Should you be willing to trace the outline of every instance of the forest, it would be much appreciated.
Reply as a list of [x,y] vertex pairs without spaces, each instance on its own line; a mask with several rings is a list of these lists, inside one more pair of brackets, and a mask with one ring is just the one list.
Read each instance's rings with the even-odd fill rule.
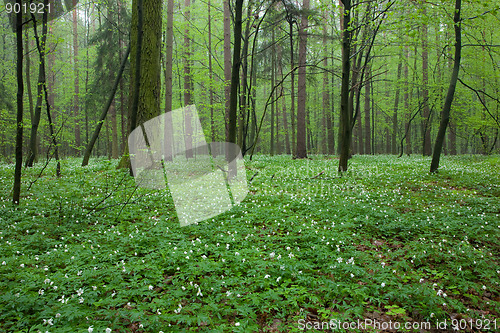
[[0,330],[7,332],[335,332],[476,332],[500,330],[500,0],[330,0],[4,0],[0,10]]

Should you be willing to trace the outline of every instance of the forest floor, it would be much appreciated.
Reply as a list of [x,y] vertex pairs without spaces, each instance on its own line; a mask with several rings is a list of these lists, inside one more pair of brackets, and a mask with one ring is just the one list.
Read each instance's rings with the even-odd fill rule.
[[500,156],[465,156],[443,157],[438,174],[429,174],[430,157],[356,156],[350,160],[349,172],[341,177],[336,173],[338,160],[320,156],[305,160],[293,160],[288,156],[257,156],[246,162],[249,194],[241,204],[215,218],[184,227],[179,226],[171,196],[164,190],[136,189],[134,179],[124,170],[116,170],[117,161],[94,159],[83,169],[78,158],[62,160],[62,177],[55,178],[55,165],[52,161],[44,171],[43,163],[24,171],[21,204],[16,208],[10,203],[14,165],[0,164],[0,331],[5,332],[294,332],[302,331],[347,332],[361,331],[442,332],[459,328],[461,332],[500,331]]

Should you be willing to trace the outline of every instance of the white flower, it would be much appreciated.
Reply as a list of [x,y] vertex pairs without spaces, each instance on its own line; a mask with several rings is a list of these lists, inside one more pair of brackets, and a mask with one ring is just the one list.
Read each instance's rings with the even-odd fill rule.
[[201,288],[198,288],[197,296],[201,296],[202,298],[203,294],[201,292]]
[[6,261],[4,261],[3,260],[2,265],[6,265]]
[[276,282],[280,282],[279,281],[281,278],[281,276],[277,278]]
[[382,267],[385,267],[386,263],[384,262],[381,263]]
[[105,332],[107,333],[111,333],[113,331],[109,328],[106,328]]
[[235,252],[236,257],[237,256],[240,255],[239,252]]
[[385,287],[387,285],[385,283],[381,283],[381,287]]
[[43,295],[44,293],[44,289],[41,289],[38,291],[39,295]]
[[486,290],[487,288],[484,284],[482,287],[483,290]]
[[93,330],[93,325],[89,327],[88,330],[89,333],[92,333],[94,329]]
[[58,313],[54,316],[57,318],[58,318],[62,315],[59,313]]
[[81,288],[80,287],[77,291],[77,295],[80,296],[84,293],[84,290]]
[[337,261],[340,263],[341,263],[343,259],[340,257],[336,259],[338,260]]
[[235,326],[240,326],[240,324],[241,323],[237,322],[236,321]]
[[97,288],[97,286],[92,286],[92,289],[95,291]]
[[437,292],[437,296],[441,296],[441,295],[443,292],[440,288]]
[[275,257],[275,253],[273,252],[270,253],[270,258],[274,258]]
[[226,294],[228,297],[232,294],[230,291],[227,291]]
[[79,303],[83,303],[84,302],[84,298],[82,297],[79,298]]
[[154,287],[151,285],[149,285],[148,288],[149,290],[153,290]]
[[175,313],[180,313],[181,309],[182,311],[182,306],[179,302],[179,304],[178,307],[179,305],[178,309],[174,310]]
[[293,258],[294,256],[294,254],[293,253],[289,253],[288,257],[289,255],[289,258]]
[[270,277],[270,275],[265,275],[264,279],[265,278],[266,279]]
[[26,266],[24,264],[20,264],[20,267],[23,268]]

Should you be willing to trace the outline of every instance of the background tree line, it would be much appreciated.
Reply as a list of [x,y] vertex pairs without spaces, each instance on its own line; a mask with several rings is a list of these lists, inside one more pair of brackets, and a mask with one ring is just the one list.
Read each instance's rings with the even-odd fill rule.
[[[127,152],[126,138],[133,127],[159,114],[187,105],[196,104],[206,136],[210,141],[228,141],[238,143],[244,153],[289,154],[300,159],[310,154],[341,154],[341,163],[352,154],[431,154],[456,57],[457,26],[461,28],[461,61],[443,151],[449,154],[498,152],[500,123],[499,92],[499,1],[441,1],[433,2],[404,0],[382,1],[213,1],[139,1],[52,1],[45,0],[54,10],[65,3],[68,13],[59,17],[39,17],[24,25],[22,32],[24,89],[22,98],[28,112],[23,121],[25,132],[22,141],[24,163],[28,166],[43,156],[82,156],[98,125],[103,127],[96,139],[93,155],[118,158]],[[0,152],[3,159],[11,162],[14,155],[16,126],[15,111],[16,79],[16,38],[13,15],[0,15],[0,58]],[[457,7],[460,15],[455,25]]]

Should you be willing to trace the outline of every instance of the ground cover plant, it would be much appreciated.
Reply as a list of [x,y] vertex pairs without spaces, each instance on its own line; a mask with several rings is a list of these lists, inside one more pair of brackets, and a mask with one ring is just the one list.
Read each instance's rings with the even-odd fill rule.
[[215,218],[194,225],[179,227],[171,197],[167,191],[139,189],[125,170],[116,170],[117,162],[103,159],[92,160],[88,167],[81,168],[77,159],[62,160],[63,177],[55,178],[55,164],[50,163],[44,171],[42,163],[24,173],[21,204],[13,208],[11,200],[13,165],[0,164],[0,331],[7,332],[292,332],[301,330],[299,322],[346,322],[369,319],[387,322],[449,321],[469,323],[466,331],[475,331],[489,323],[490,331],[500,326],[500,157],[445,156],[438,174],[428,174],[429,157],[356,156],[350,160],[349,172],[341,177],[337,174],[337,161],[323,155],[303,160],[291,160],[290,156],[257,156],[246,162],[250,193],[242,204]]

